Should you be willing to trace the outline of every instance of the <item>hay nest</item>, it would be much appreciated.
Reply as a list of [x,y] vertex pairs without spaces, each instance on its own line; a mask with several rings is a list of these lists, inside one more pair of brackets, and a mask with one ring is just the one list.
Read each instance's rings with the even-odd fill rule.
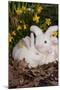
[[49,86],[57,86],[58,84],[58,62],[57,61],[52,63],[50,63],[46,65],[37,66],[36,68],[29,68],[26,62],[24,61],[26,60],[18,61],[20,62],[16,61],[12,60],[14,59],[10,59],[9,62],[9,88],[21,88],[34,87]]

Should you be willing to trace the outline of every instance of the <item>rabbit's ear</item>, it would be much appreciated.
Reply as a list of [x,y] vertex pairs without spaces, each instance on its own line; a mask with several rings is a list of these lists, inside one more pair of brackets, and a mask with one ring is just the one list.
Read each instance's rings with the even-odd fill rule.
[[34,34],[32,32],[30,36],[31,38],[31,47],[34,47]]
[[47,30],[46,32],[47,36],[50,36],[52,33],[53,32],[58,30],[58,26],[56,25],[52,26],[50,26]]
[[37,36],[38,35],[42,35],[43,34],[42,30],[37,26],[33,25],[30,27],[30,31],[31,31]]
[[23,37],[23,41],[26,47],[29,48],[30,48],[31,44],[31,41],[29,37],[27,35],[24,39]]

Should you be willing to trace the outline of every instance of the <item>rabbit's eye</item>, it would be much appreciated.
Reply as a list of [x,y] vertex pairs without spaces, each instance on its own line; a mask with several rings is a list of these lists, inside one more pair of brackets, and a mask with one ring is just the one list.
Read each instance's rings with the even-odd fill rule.
[[47,41],[44,41],[44,43],[47,43]]

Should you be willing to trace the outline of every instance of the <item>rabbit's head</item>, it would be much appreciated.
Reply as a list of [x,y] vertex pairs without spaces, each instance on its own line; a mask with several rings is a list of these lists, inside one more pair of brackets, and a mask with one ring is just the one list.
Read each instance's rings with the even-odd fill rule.
[[[45,33],[43,33],[41,29],[38,27],[34,25],[32,25],[30,29],[36,36],[36,40],[35,45],[37,49],[41,52],[51,52],[51,47],[52,41],[51,36],[52,32],[57,31],[58,27],[57,25],[53,26],[51,26],[47,29]],[[57,42],[58,41],[54,38],[52,38],[54,39],[52,40]]]

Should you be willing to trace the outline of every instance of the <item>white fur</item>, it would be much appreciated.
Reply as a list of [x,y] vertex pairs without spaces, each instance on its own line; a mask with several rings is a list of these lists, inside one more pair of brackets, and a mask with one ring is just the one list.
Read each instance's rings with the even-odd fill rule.
[[[14,60],[23,60],[25,58],[26,62],[29,64],[29,67],[34,67],[37,66],[39,63],[38,62],[40,58],[40,56],[38,50],[34,47],[34,36],[33,36],[33,33],[31,33],[31,37],[30,40],[26,37],[23,39],[24,40],[24,43],[26,43],[26,44],[24,44],[24,47],[21,48],[21,47],[19,47],[19,43],[13,48],[12,56],[13,56]],[[30,45],[28,45],[30,43]],[[26,41],[28,41],[26,42]],[[27,47],[27,46],[29,46]],[[27,40],[28,39],[28,40]]]

